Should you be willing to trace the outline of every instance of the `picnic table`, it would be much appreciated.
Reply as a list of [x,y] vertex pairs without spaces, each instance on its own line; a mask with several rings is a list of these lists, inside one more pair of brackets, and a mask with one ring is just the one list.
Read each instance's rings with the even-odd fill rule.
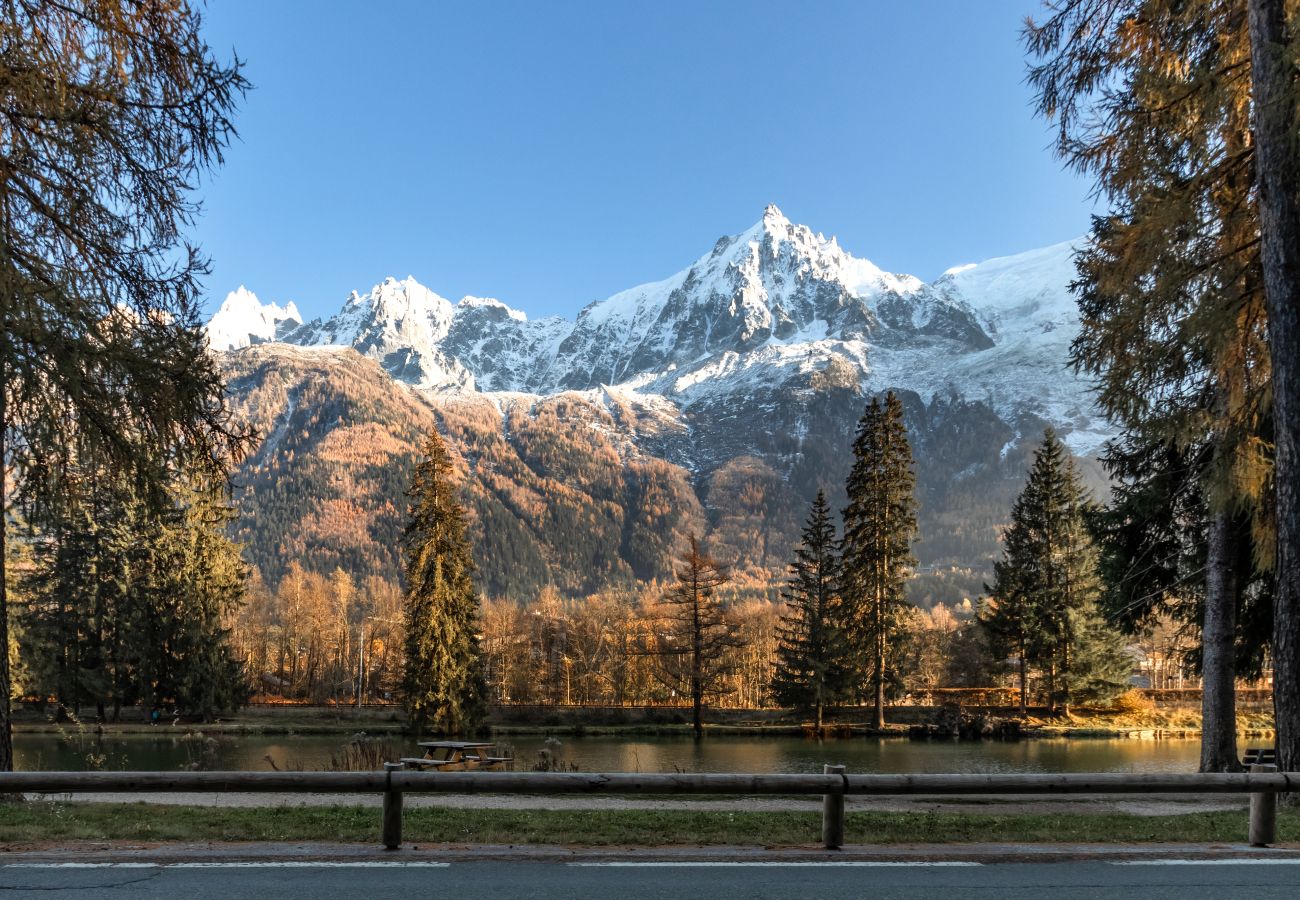
[[497,744],[491,742],[445,741],[418,742],[418,746],[426,749],[423,757],[402,758],[402,762],[413,768],[430,768],[440,771],[460,771],[481,769],[488,770],[499,770],[512,761],[511,757],[491,755]]

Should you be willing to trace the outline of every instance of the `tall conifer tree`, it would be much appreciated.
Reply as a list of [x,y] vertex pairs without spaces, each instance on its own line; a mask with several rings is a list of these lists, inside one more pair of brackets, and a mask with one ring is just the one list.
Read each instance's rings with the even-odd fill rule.
[[1078,256],[1081,333],[1074,348],[1079,367],[1098,377],[1100,406],[1122,428],[1125,451],[1156,452],[1167,446],[1201,464],[1183,475],[1196,481],[1208,507],[1202,656],[1204,680],[1202,770],[1237,768],[1233,703],[1235,621],[1247,581],[1260,573],[1236,568],[1235,518],[1250,520],[1256,569],[1265,574],[1273,566],[1271,376],[1260,250],[1258,198],[1254,189],[1255,145],[1250,133],[1251,63],[1246,1],[1063,0],[1026,31],[1040,111],[1059,125],[1058,152],[1074,167],[1093,177],[1112,210],[1095,220],[1089,245]]
[[129,480],[103,469],[82,474],[79,490],[56,508],[47,508],[33,524],[40,528],[33,541],[33,564],[26,580],[22,646],[32,692],[55,698],[60,715],[92,708],[100,720],[117,720],[123,707],[141,704],[145,713],[164,706],[211,720],[217,712],[235,708],[246,698],[245,676],[230,646],[227,624],[242,603],[247,573],[238,548],[224,532],[232,514],[223,489],[210,490],[194,485],[173,488],[171,503],[161,509],[134,491]]
[[814,729],[821,731],[825,706],[842,696],[848,681],[847,652],[839,593],[841,574],[837,552],[835,528],[824,491],[819,490],[813,504],[782,595],[789,606],[790,613],[782,616],[773,691],[778,702],[812,712]]
[[853,651],[861,683],[869,684],[874,708],[874,726],[883,729],[886,687],[893,678],[898,641],[906,634],[908,602],[904,590],[910,568],[916,564],[910,548],[917,535],[914,464],[900,399],[891,391],[883,404],[873,397],[860,421],[853,447],[854,460],[847,482],[848,504],[843,511],[843,534],[841,548],[842,592],[849,643]]
[[474,568],[465,528],[464,514],[455,489],[452,460],[437,429],[431,431],[425,445],[424,458],[416,466],[409,495],[413,504],[405,531],[406,577],[404,612],[406,632],[406,655],[403,689],[408,715],[417,732],[427,727],[452,735],[471,729],[480,721],[485,691],[477,634],[480,604],[471,578]]
[[1071,456],[1049,427],[1034,459],[1025,488],[1016,501],[1004,543],[1004,558],[996,564],[992,601],[980,618],[994,637],[994,644],[1019,654],[1023,713],[1028,664],[1036,664],[1046,671],[1050,705],[1067,715],[1071,702],[1106,698],[1122,691],[1132,670],[1117,633],[1106,625],[1097,605],[1101,592],[1098,552],[1085,519],[1091,504]]
[[1032,516],[1029,508],[1033,500],[1027,488],[1017,499],[1012,509],[1010,525],[1003,536],[1003,558],[994,563],[994,582],[992,586],[984,585],[989,596],[982,605],[977,619],[990,635],[990,648],[997,659],[1013,657],[1017,660],[1020,716],[1027,717],[1029,668],[1042,628],[1038,599],[1041,588],[1030,521]]

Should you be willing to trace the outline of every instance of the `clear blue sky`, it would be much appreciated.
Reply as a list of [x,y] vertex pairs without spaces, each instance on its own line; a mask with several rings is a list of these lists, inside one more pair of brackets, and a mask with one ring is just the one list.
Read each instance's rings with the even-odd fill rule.
[[573,314],[583,305],[640,282],[667,277],[710,249],[717,237],[751,226],[768,202],[884,268],[930,279],[949,266],[1054,243],[1084,233],[1092,207],[1085,182],[1065,172],[1049,150],[1050,129],[1032,116],[1018,30],[1038,0],[853,0],[827,3],[579,0],[540,2],[311,2],[219,0],[206,6],[206,35],[220,57],[237,50],[254,85],[236,120],[241,134],[223,169],[199,188],[206,209],[195,236],[214,261],[208,310],[242,282],[265,300],[295,300],[307,317],[335,312],[351,289],[410,274],[453,301],[465,294],[497,297],[534,315]]

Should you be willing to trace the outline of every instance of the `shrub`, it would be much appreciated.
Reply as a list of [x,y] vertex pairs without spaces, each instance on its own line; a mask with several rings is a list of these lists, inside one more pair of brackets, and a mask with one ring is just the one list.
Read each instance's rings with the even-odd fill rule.
[[1111,709],[1115,712],[1122,715],[1136,716],[1150,713],[1154,711],[1156,707],[1155,703],[1143,691],[1136,689],[1130,689],[1114,699],[1111,704]]

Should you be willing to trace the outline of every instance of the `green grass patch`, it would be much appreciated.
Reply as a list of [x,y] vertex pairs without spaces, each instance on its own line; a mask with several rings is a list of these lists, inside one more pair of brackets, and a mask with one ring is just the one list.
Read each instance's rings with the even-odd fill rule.
[[[693,810],[554,810],[442,809],[408,807],[403,821],[406,843],[509,843],[603,845],[815,845],[821,832],[819,813]],[[379,809],[356,806],[247,808],[43,802],[0,805],[0,843],[123,840],[146,841],[379,841]],[[849,812],[846,819],[846,840],[854,845],[914,842],[1235,842],[1245,840],[1247,824],[1244,810],[1147,817],[1122,814],[1038,814]],[[1278,839],[1283,842],[1300,841],[1300,811],[1286,809],[1278,814]]]

